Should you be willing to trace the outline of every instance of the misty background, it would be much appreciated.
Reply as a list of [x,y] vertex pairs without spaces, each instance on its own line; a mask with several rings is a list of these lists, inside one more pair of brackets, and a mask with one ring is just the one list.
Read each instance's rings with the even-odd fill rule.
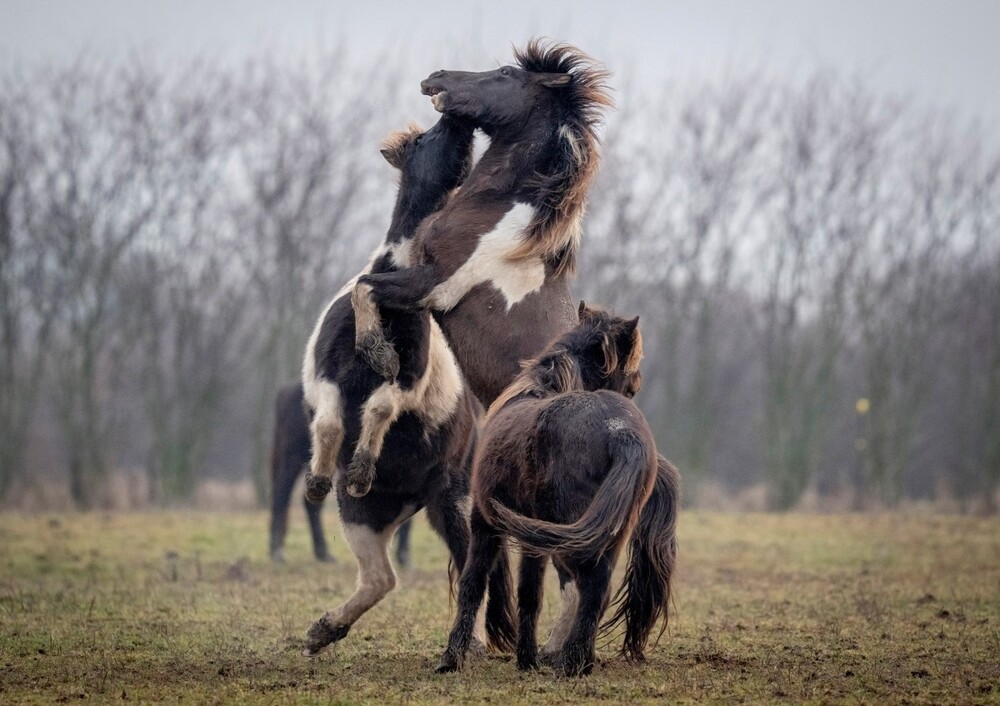
[[20,507],[131,507],[192,502],[214,486],[264,500],[275,391],[298,377],[305,340],[325,302],[362,265],[388,225],[395,176],[377,153],[381,136],[413,119],[430,126],[436,116],[417,84],[436,68],[489,69],[510,60],[510,47],[538,34],[574,43],[610,67],[617,109],[607,115],[601,174],[591,195],[575,295],[641,317],[647,352],[640,401],[666,454],[683,470],[688,503],[744,507],[853,509],[919,502],[950,510],[995,510],[1000,477],[1000,101],[994,70],[1000,63],[1000,6],[994,3],[816,2],[423,3],[95,2],[5,2],[0,37],[0,491],[4,505]]

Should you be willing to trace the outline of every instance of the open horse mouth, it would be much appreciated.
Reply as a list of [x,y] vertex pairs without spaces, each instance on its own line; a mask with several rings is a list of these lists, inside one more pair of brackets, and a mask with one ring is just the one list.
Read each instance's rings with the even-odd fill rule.
[[439,112],[444,112],[445,99],[448,92],[440,86],[432,84],[426,80],[421,83],[421,90],[423,94],[431,97],[433,107]]

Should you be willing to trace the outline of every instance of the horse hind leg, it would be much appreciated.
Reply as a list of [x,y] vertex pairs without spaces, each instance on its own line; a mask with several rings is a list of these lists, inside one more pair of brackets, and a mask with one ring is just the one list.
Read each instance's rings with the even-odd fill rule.
[[400,397],[402,393],[399,387],[389,383],[385,383],[376,389],[363,405],[361,429],[359,439],[345,477],[348,493],[354,497],[362,497],[370,491],[375,475],[375,465],[381,453],[384,439],[392,423],[398,418],[401,408]]
[[310,657],[318,654],[329,645],[344,638],[358,619],[381,600],[395,587],[396,579],[389,557],[389,547],[391,539],[400,521],[412,515],[412,510],[397,521],[377,532],[367,525],[343,522],[344,535],[358,562],[358,578],[356,590],[347,601],[335,609],[326,613],[309,628],[306,638],[306,645],[303,654]]
[[322,503],[332,488],[332,480],[341,446],[344,438],[344,430],[339,389],[336,384],[323,380],[317,380],[308,384],[306,390],[307,398],[315,411],[310,427],[312,450],[310,469],[305,476],[305,495],[309,502],[318,505]]
[[614,554],[606,553],[597,559],[575,566],[573,573],[577,580],[579,593],[579,604],[575,620],[563,646],[557,666],[566,676],[578,676],[590,673],[596,661],[595,646],[599,618],[608,601],[610,581],[614,564]]

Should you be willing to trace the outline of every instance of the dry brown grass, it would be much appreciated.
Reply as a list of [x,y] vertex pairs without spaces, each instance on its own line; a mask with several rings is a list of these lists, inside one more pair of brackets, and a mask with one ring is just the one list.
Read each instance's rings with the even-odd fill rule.
[[[674,625],[643,667],[629,666],[614,655],[614,645],[601,649],[603,663],[588,679],[558,679],[549,672],[521,674],[506,657],[472,661],[462,674],[437,676],[431,670],[444,644],[451,617],[443,547],[421,521],[415,533],[415,568],[401,577],[400,587],[358,624],[346,640],[314,661],[298,654],[304,630],[322,610],[342,600],[354,586],[354,564],[339,538],[332,545],[341,562],[334,567],[311,562],[302,517],[294,516],[286,566],[266,562],[264,513],[159,512],[146,514],[0,515],[0,703],[163,701],[197,703],[499,702],[503,703],[658,702],[965,703],[1000,702],[1000,524],[996,519],[912,514],[848,515],[786,515],[689,512],[682,514],[680,568]],[[550,576],[543,618],[543,630],[557,613],[557,594]]]

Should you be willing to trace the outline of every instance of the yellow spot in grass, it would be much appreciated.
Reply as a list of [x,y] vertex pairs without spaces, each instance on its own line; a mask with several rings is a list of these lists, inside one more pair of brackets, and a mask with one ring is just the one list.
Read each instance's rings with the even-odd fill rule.
[[860,415],[864,415],[868,413],[870,408],[870,402],[868,398],[863,397],[858,399],[855,406],[856,408],[856,412]]

